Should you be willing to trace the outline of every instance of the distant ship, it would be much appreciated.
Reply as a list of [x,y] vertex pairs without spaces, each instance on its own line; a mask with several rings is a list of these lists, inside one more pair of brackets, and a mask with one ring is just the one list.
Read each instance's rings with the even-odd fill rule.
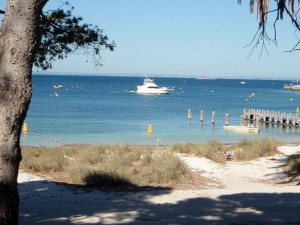
[[285,84],[283,88],[287,90],[294,91],[300,91],[300,85],[296,84],[296,85],[291,84],[289,85],[286,84],[286,86]]
[[215,80],[215,78],[211,77],[197,76],[196,79],[201,80]]

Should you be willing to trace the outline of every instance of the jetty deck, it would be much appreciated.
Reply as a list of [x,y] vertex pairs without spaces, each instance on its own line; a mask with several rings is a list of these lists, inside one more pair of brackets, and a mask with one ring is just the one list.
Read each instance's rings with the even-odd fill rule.
[[268,124],[268,123],[272,124],[276,124],[286,126],[300,127],[300,113],[295,113],[295,114],[283,112],[279,112],[266,110],[252,109],[247,109],[249,110],[244,109],[243,115],[243,119],[246,120],[252,121],[261,122]]

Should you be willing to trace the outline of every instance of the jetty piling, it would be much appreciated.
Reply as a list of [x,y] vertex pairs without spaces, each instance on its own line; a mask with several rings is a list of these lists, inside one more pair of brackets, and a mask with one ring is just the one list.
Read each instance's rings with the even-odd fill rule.
[[212,111],[212,123],[214,126],[215,122],[215,111]]
[[259,130],[260,124],[260,120],[258,116],[256,118],[256,126]]
[[203,122],[204,120],[204,111],[202,110],[200,110],[200,122]]
[[[275,111],[268,110],[250,109],[243,109],[243,113],[240,117],[240,127],[244,127],[246,126],[248,131],[252,133],[252,124],[254,128],[254,133],[258,132],[262,124],[268,125],[271,124],[281,125],[283,127],[287,126],[290,127],[296,127],[294,128],[300,127],[300,117],[299,113],[290,113]],[[238,127],[236,126],[229,126],[229,113],[225,113],[225,126],[230,130],[234,129],[231,127]],[[216,111],[212,111],[211,114],[212,115],[211,120],[212,126],[215,126]],[[188,109],[188,124],[190,127],[192,116],[192,109]],[[202,126],[204,122],[204,110],[200,110],[200,122]],[[251,123],[250,127],[247,126]],[[238,130],[238,128],[235,129]]]
[[228,126],[229,124],[229,113],[226,113],[225,116],[225,126]]
[[192,110],[190,109],[188,109],[188,119],[189,121],[192,117]]

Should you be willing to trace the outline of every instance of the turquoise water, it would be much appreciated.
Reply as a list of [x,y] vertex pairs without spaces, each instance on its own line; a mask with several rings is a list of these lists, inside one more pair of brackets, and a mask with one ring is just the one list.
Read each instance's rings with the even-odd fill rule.
[[[247,83],[242,85],[240,80],[234,79],[198,80],[191,78],[154,78],[156,83],[161,86],[175,87],[174,91],[168,95],[152,96],[137,95],[129,91],[136,90],[136,86],[143,83],[143,77],[103,76],[77,76],[33,75],[33,97],[26,120],[29,134],[21,136],[21,144],[34,146],[41,145],[49,146],[74,143],[109,144],[146,144],[155,145],[159,138],[161,144],[186,143],[202,143],[213,139],[217,139],[224,143],[236,142],[244,138],[253,139],[265,137],[273,137],[290,142],[300,141],[300,128],[283,128],[276,126],[262,126],[260,134],[241,134],[223,131],[226,113],[230,114],[229,125],[239,125],[241,116],[244,108],[251,108],[295,113],[295,109],[300,105],[300,93],[283,90],[283,85],[291,81],[261,80],[243,80]],[[216,114],[216,122],[214,127],[211,123],[211,114],[213,110]],[[205,111],[204,123],[200,123],[200,109]],[[187,118],[187,110],[192,108],[192,118],[190,123]],[[149,124],[152,124],[153,134],[149,137],[147,130]],[[63,89],[54,89],[52,85],[63,84]],[[54,96],[56,91],[59,96]]]

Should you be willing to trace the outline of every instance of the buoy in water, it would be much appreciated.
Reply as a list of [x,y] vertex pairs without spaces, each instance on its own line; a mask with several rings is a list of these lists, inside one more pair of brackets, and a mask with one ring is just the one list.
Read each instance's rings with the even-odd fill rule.
[[299,113],[300,111],[298,106],[296,109],[296,113]]
[[148,134],[152,134],[153,133],[152,129],[152,125],[150,123],[148,126]]
[[26,122],[24,122],[23,127],[22,131],[23,129],[23,134],[25,134],[25,136],[28,132],[28,128]]

